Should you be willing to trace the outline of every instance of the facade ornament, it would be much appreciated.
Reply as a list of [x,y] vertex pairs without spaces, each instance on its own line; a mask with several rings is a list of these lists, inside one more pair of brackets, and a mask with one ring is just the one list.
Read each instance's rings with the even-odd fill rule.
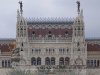
[[20,4],[20,8],[21,16],[23,13],[23,8],[22,10],[23,5],[22,1],[17,2]]
[[75,2],[77,3],[78,9],[78,11],[77,9],[79,15],[80,11],[80,1]]

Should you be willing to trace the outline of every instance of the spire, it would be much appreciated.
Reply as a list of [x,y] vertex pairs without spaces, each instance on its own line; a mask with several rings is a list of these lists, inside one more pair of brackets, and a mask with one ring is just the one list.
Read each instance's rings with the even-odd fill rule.
[[20,13],[18,9],[17,12],[17,18],[20,17]]
[[77,7],[78,9],[77,10],[79,16],[80,10],[80,1],[75,2],[77,3]]
[[23,6],[23,5],[22,1],[17,2],[20,4],[20,10],[21,16],[23,13],[23,8],[22,10]]
[[83,18],[83,10],[82,8],[80,14],[81,18]]

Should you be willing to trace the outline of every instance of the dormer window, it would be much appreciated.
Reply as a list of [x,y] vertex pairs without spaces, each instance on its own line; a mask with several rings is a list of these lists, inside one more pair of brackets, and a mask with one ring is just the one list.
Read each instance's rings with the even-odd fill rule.
[[51,34],[51,31],[49,31],[49,34]]
[[48,33],[48,38],[52,38],[52,35],[50,30]]
[[68,31],[65,31],[65,34],[68,34]]
[[35,34],[34,30],[32,33],[33,34]]
[[69,36],[68,35],[68,31],[65,31],[65,37]]
[[32,35],[33,39],[35,36],[35,32],[33,30]]

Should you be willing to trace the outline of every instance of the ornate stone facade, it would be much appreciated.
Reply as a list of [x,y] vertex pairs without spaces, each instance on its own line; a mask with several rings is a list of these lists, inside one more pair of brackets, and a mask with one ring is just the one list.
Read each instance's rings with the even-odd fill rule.
[[[50,74],[59,75],[57,74],[67,75],[71,75],[72,73],[75,75],[85,75],[90,73],[86,73],[89,67],[90,68],[99,68],[100,66],[100,40],[96,40],[87,39],[85,40],[84,26],[83,11],[81,10],[82,11],[78,11],[78,16],[77,14],[76,18],[37,18],[29,19],[25,18],[21,11],[17,11],[17,15],[16,32],[16,39],[13,40],[12,38],[9,43],[9,38],[8,40],[0,40],[0,59],[1,57],[0,63],[0,67],[5,68],[14,68],[23,69],[23,68],[27,70],[27,69],[35,71],[39,70],[37,71],[44,73],[43,70],[50,70],[50,71],[46,73]],[[1,44],[6,42],[6,44]],[[91,71],[90,69],[89,72]]]

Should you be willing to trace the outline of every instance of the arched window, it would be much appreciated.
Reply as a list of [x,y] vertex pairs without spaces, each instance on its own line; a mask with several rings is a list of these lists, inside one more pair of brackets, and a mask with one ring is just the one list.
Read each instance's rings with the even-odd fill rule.
[[65,34],[68,34],[68,31],[65,31]]
[[35,34],[34,30],[32,33],[33,34]]
[[45,65],[50,65],[50,59],[51,58],[47,57],[45,59]]
[[90,60],[87,60],[87,67],[90,67]]
[[8,62],[8,67],[11,67],[11,63],[9,59]]
[[69,65],[70,61],[69,57],[66,57],[65,60],[65,65]]
[[67,49],[67,52],[69,52],[69,49]]
[[36,59],[37,58],[33,57],[31,59],[31,65],[36,65]]
[[100,63],[98,59],[97,62],[97,66],[98,68],[100,64],[98,63]]
[[51,59],[51,65],[55,65],[55,58],[53,56]]
[[64,65],[64,59],[65,58],[61,57],[59,59],[59,65]]
[[93,67],[93,60],[91,60],[91,67]]
[[46,53],[48,53],[48,49],[46,47]]
[[2,60],[2,67],[4,67],[4,60]]
[[41,65],[41,58],[39,56],[37,59],[37,65]]
[[55,51],[55,49],[53,49],[53,54]]
[[62,52],[63,50],[63,55],[65,53],[65,49],[63,47]]
[[7,60],[5,60],[5,67],[7,67]]
[[34,49],[32,49],[32,53],[34,53]]
[[21,45],[22,45],[23,48],[23,41]]
[[39,55],[41,53],[41,49],[39,49]]
[[96,60],[94,60],[94,67],[96,67]]

